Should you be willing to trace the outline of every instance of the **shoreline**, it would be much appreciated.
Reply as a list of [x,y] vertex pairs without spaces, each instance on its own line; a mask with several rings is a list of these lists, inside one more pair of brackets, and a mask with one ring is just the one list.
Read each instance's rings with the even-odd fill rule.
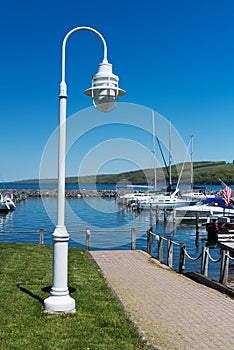
[[[57,193],[58,193],[57,189],[55,190],[45,190],[23,189],[0,189],[0,193],[4,196],[5,195],[13,195],[14,200],[19,201],[19,200],[23,200],[27,198],[54,197],[57,197]],[[114,190],[83,190],[77,189],[79,190],[65,190],[65,197],[68,198],[76,198],[95,197],[110,198],[114,198],[118,197],[121,192],[122,191]]]
[[[58,193],[57,189],[46,190],[30,189],[17,189],[11,188],[13,189],[0,189],[0,192],[3,196],[8,195],[13,197],[13,200],[18,201],[24,200],[28,198],[54,197],[57,197],[57,193]],[[127,192],[120,190],[113,190],[115,189],[109,190],[105,189],[99,190],[83,189],[72,189],[68,190],[65,190],[65,198],[85,198],[89,197],[98,198],[116,198],[122,195]],[[205,192],[212,195],[218,195],[220,191],[209,190]],[[135,193],[137,190],[129,190],[128,193]]]

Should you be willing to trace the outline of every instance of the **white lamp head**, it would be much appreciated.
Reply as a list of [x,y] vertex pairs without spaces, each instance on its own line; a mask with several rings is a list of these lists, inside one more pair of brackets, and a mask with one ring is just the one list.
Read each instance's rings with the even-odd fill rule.
[[118,82],[120,78],[112,73],[112,65],[106,62],[99,64],[98,69],[98,73],[92,77],[92,87],[84,91],[87,96],[92,96],[92,100],[95,107],[101,111],[106,112],[110,111],[114,109],[116,105],[118,100],[118,96],[124,95],[126,92],[118,87]]

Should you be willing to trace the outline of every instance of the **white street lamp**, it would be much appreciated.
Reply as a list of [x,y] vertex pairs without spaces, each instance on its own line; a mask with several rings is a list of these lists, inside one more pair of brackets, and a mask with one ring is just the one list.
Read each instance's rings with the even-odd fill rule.
[[118,96],[126,94],[126,92],[118,87],[118,77],[112,73],[112,66],[107,59],[107,45],[102,35],[96,30],[92,28],[83,26],[75,28],[68,32],[63,41],[62,48],[62,79],[60,85],[60,90],[59,97],[60,101],[59,110],[59,134],[58,167],[58,194],[57,225],[53,234],[53,285],[49,297],[44,300],[44,306],[46,311],[52,313],[57,313],[61,312],[68,313],[75,312],[75,300],[70,297],[67,284],[68,256],[68,247],[69,235],[64,223],[65,215],[65,168],[66,146],[66,111],[67,89],[65,78],[65,59],[66,43],[71,34],[80,30],[87,30],[96,34],[102,41],[104,49],[104,58],[98,69],[98,73],[92,78],[92,87],[86,90],[85,94],[91,96],[95,107],[104,112],[108,112],[114,108],[118,100]]

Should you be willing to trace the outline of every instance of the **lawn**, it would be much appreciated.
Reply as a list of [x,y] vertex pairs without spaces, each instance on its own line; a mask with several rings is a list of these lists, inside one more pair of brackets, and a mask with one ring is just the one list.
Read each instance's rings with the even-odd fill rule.
[[127,319],[126,315],[120,304],[116,301],[106,283],[95,266],[91,261],[85,251],[75,248],[69,248],[69,287],[71,295],[76,301],[76,314],[49,315],[43,311],[43,300],[48,297],[52,278],[52,247],[48,246],[28,244],[0,243],[0,290],[1,294],[0,303],[0,349],[21,349],[35,349],[88,350],[115,350],[146,349],[135,328],[131,321]]

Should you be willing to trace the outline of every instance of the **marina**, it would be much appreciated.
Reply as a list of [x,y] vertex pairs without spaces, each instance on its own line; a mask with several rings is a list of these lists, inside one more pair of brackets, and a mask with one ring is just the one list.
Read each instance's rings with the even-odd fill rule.
[[[89,244],[91,250],[112,249],[119,249],[123,250],[132,249],[132,234],[134,230],[136,239],[135,247],[147,251],[147,232],[151,227],[154,234],[161,235],[166,239],[171,239],[177,243],[173,253],[173,269],[179,270],[179,259],[180,253],[179,246],[181,242],[185,243],[188,254],[193,257],[197,257],[202,251],[203,247],[207,246],[207,233],[204,226],[199,226],[199,234],[194,223],[175,221],[169,210],[165,220],[165,213],[162,209],[158,214],[155,209],[137,212],[118,205],[116,197],[116,189],[95,189],[80,190],[69,188],[66,193],[66,204],[65,221],[70,237],[69,246],[86,248],[87,228],[89,232]],[[0,220],[0,242],[23,242],[40,243],[40,233],[43,232],[43,243],[52,245],[52,233],[56,224],[56,211],[57,205],[56,190],[43,190],[42,192],[37,189],[17,189],[16,193],[20,195],[24,194],[24,198],[17,202],[16,210],[6,213],[1,213]],[[220,263],[209,262],[209,277],[219,280]],[[200,271],[201,260],[197,261],[186,259],[185,271]],[[220,259],[220,248],[216,244],[209,247],[211,256],[215,260]],[[152,246],[152,255],[157,257],[157,247],[158,243],[155,239]],[[163,249],[164,261],[167,261],[167,245],[165,244]],[[231,262],[229,272],[230,278],[234,277],[233,263]]]
[[18,1],[3,2],[1,7],[2,45],[2,143],[5,150],[1,159],[0,196],[1,301],[0,309],[2,349],[167,350],[209,350],[234,349],[232,326],[234,309],[234,161],[231,131],[233,127],[233,33],[234,2],[202,1],[167,2],[160,0],[133,4],[129,2],[110,3],[84,2],[71,0],[63,3]]
[[[117,203],[118,193],[112,189],[92,189],[79,191],[71,188],[66,190],[65,223],[70,236],[69,247],[83,248],[99,268],[108,284],[134,319],[137,326],[144,331],[144,337],[150,345],[166,344],[170,346],[176,341],[179,348],[184,347],[206,349],[206,339],[212,339],[217,346],[227,345],[222,336],[230,337],[231,331],[229,326],[232,316],[234,289],[234,260],[229,252],[234,246],[226,242],[224,246],[208,243],[206,226],[175,220],[172,210],[158,210],[154,209],[137,211]],[[18,198],[15,210],[0,214],[0,242],[28,243],[52,245],[52,234],[57,221],[57,190],[19,189],[15,193],[15,199]],[[212,316],[219,323],[216,327],[209,327]],[[193,334],[195,328],[197,333],[195,338]],[[231,337],[228,345],[233,343]],[[204,332],[204,321],[207,325]],[[180,337],[182,329],[184,336]],[[203,314],[208,305],[208,310]],[[159,329],[163,329],[162,335]]]

